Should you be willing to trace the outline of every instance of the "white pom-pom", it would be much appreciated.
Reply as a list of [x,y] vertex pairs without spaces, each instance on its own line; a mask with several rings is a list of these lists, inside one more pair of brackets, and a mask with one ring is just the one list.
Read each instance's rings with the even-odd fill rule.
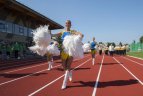
[[41,56],[44,56],[47,52],[46,48],[42,48],[37,45],[35,45],[28,48],[34,53],[36,53]]
[[89,43],[85,43],[83,46],[84,53],[85,52],[89,52],[90,48],[90,44]]
[[37,29],[33,31],[33,40],[35,43],[37,45],[41,47],[47,47],[51,41],[51,36],[48,29],[49,26],[47,25],[43,26],[41,26],[37,28]]
[[50,26],[46,25],[45,26],[41,26],[34,30],[33,31],[33,40],[35,44],[34,46],[28,48],[35,53],[37,53],[39,55],[44,56],[46,54],[47,50],[48,49],[46,49],[49,44],[50,44],[51,40],[51,36],[48,28]]
[[79,35],[68,35],[70,36],[66,36],[64,39],[63,43],[64,51],[71,56],[73,56],[74,59],[77,58],[75,59],[79,58],[83,58],[84,55],[83,54],[82,41],[82,37]]
[[57,46],[57,42],[54,42],[54,44],[50,45],[47,47],[47,51],[51,54],[55,56],[59,56],[60,55],[60,51]]

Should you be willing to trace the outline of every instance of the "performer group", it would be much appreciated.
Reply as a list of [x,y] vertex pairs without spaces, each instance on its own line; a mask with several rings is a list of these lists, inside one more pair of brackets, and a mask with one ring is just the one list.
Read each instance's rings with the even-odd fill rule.
[[[53,60],[53,56],[60,56],[62,61],[62,66],[65,72],[63,82],[61,88],[61,89],[65,89],[67,85],[67,80],[72,81],[72,72],[71,65],[74,59],[82,58],[84,57],[84,53],[89,52],[91,53],[92,61],[92,65],[95,65],[95,59],[96,55],[95,55],[98,50],[100,56],[101,55],[102,55],[104,49],[104,52],[107,56],[109,53],[112,57],[114,53],[119,54],[126,54],[126,46],[115,46],[115,48],[112,44],[109,46],[102,44],[100,44],[95,41],[95,37],[93,37],[93,39],[91,43],[89,42],[84,44],[83,45],[82,40],[84,36],[82,33],[75,30],[71,30],[71,28],[72,24],[70,20],[67,20],[65,24],[65,29],[62,31],[56,34],[51,34],[51,33],[48,28],[50,26],[44,25],[46,26],[41,26],[33,31],[33,42],[36,44],[33,46],[29,47],[30,50],[37,54],[42,56],[46,55],[47,56],[48,66],[47,70],[51,70],[53,67],[54,62]],[[62,42],[59,42],[52,40],[52,37],[60,38]],[[61,45],[60,47],[58,46]]]

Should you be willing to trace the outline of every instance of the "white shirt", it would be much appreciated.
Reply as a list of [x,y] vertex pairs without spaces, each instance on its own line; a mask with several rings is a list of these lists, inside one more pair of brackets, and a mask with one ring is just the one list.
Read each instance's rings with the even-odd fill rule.
[[114,46],[109,45],[111,46],[109,46],[109,51],[114,51]]

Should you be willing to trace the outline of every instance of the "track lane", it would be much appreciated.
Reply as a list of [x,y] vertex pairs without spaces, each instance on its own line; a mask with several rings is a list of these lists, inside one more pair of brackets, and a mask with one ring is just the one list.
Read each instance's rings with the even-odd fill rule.
[[116,57],[117,61],[118,59],[122,64],[123,62],[123,65],[127,68],[137,77],[143,82],[143,74],[142,69],[143,71],[143,66],[140,65],[135,63],[136,62],[133,62],[129,60],[125,59],[122,57]]
[[[100,79],[96,95],[94,96],[141,96],[142,93],[143,95],[143,88],[141,84],[130,74],[116,61],[111,57],[106,55],[105,60],[103,64],[103,68],[102,70]],[[117,57],[119,58],[118,55]]]
[[[79,68],[74,71],[73,72],[73,80],[74,81],[70,82],[68,80],[67,89],[63,90],[61,90],[61,86],[62,84],[63,78],[59,80],[50,86],[49,86],[33,95],[32,96],[81,96],[81,94],[81,93],[85,95],[82,95],[83,96],[90,96],[93,91],[94,83],[95,85],[95,80],[97,77],[97,75],[99,68],[101,60],[101,57],[99,56],[98,55],[95,61],[96,62],[95,66],[92,65],[92,61],[91,60],[89,61],[85,63],[87,64],[85,64]],[[91,59],[91,57],[89,58]],[[28,95],[30,96],[32,95]]]
[[[2,96],[8,96],[8,94],[11,94],[11,96],[27,96],[28,93],[32,92],[37,89],[40,87],[38,86],[42,86],[53,80],[62,74],[63,74],[63,70],[62,72],[61,68],[56,68],[50,71],[46,71],[32,76],[30,76],[27,78],[22,79],[8,84],[6,84],[2,86],[0,86],[0,93],[3,93]],[[73,62],[76,63],[72,66],[74,67],[78,65],[79,63],[83,62],[89,58],[90,57],[86,57],[86,58]],[[16,88],[15,86],[16,84]],[[8,92],[10,93],[7,93]]]

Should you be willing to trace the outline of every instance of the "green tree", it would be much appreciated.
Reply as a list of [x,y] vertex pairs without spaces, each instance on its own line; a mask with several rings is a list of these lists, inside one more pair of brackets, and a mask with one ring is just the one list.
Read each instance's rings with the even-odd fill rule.
[[143,43],[143,36],[141,36],[140,39],[140,43]]

